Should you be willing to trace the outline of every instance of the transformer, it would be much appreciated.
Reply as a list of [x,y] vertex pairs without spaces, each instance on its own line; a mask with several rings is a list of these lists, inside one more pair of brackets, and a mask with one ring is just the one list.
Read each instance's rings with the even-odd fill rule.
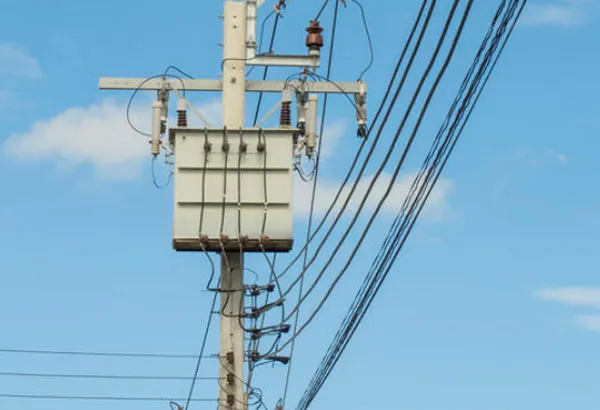
[[219,252],[223,250],[253,252],[289,252],[293,243],[292,226],[292,160],[294,145],[294,136],[299,130],[291,128],[276,128],[268,129],[248,128],[233,130],[222,128],[195,128],[179,127],[169,129],[169,142],[174,154],[174,203],[173,246],[176,251],[214,251]]

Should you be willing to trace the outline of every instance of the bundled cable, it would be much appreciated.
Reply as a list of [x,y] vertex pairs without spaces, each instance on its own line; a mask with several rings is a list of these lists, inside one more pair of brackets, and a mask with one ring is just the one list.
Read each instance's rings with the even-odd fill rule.
[[[463,82],[456,99],[438,133],[420,172],[417,176],[405,201],[384,243],[382,250],[377,256],[344,321],[298,405],[296,410],[305,410],[316,396],[341,356],[385,279],[404,244],[447,162],[500,56],[527,1],[512,0],[504,12],[507,0],[502,0],[491,26],[473,63]],[[491,34],[495,29],[495,35],[490,44]]]

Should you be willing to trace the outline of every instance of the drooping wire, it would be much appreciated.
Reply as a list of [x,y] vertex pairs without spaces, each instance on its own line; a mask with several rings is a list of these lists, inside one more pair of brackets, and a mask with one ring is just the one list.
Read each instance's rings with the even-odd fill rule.
[[[222,204],[221,217],[220,230],[220,234],[224,234],[226,216],[227,194],[227,189],[228,183],[227,172],[224,172],[223,183]],[[229,151],[230,149],[228,135],[228,131],[226,127],[223,130],[223,144],[222,148],[224,151],[225,156],[224,159],[224,169],[227,170],[228,168]]]
[[[182,78],[176,75],[168,74],[167,75],[168,67],[164,74],[160,74],[149,77],[142,81],[131,94],[127,104],[126,111],[126,116],[128,124],[134,131],[141,135],[148,137],[152,137],[152,134],[144,132],[138,129],[132,122],[130,113],[132,104],[134,99],[137,94],[142,88],[143,86],[152,80],[159,78],[163,78],[170,77],[178,79],[181,83],[183,95],[185,96],[185,84]],[[176,69],[174,66],[168,66],[171,68]]]
[[[260,53],[263,43],[265,30],[267,22],[276,14],[276,10],[272,10],[263,20],[261,24],[261,27],[259,37],[259,41],[257,47],[257,52]],[[247,72],[246,75],[247,77],[250,76],[257,66],[253,65]]]
[[[273,28],[269,45],[269,54],[273,53],[274,45],[276,38],[278,26],[281,14],[277,13],[274,21]],[[256,108],[254,117],[253,124],[257,124],[259,114],[263,98],[263,92],[260,92],[259,95]],[[262,79],[264,82],[267,78],[269,70],[269,66],[265,66],[262,77]]]
[[[208,157],[211,150],[211,144],[208,137],[208,128],[204,127],[204,157],[203,166],[201,194],[201,205],[200,216],[199,221],[198,232],[199,238],[203,233],[203,228],[205,213],[206,186],[206,177],[208,165]],[[214,263],[213,265],[213,274],[214,272]],[[211,280],[209,283],[213,282],[211,276]]]
[[160,190],[164,189],[170,185],[173,175],[174,175],[172,171],[168,174],[167,181],[163,184],[162,185],[158,183],[156,173],[156,161],[157,157],[153,157],[151,163],[151,169],[153,184],[155,188]]
[[[190,79],[194,79],[194,77],[182,70],[176,66],[172,65],[169,65],[166,69],[164,73],[164,75],[168,75],[170,70],[173,70],[186,77]],[[185,87],[183,87],[183,91],[185,92]],[[182,84],[184,84],[183,81]]]
[[370,70],[374,63],[374,49],[372,39],[370,32],[369,26],[364,8],[360,1],[356,0],[350,0],[354,3],[359,7],[364,28],[368,43],[370,58],[369,62],[365,68],[361,72],[358,78],[358,81],[361,81],[366,73]]
[[207,321],[207,323],[203,337],[200,352],[197,359],[194,375],[187,398],[185,401],[186,403],[184,410],[188,410],[189,406],[191,402],[196,401],[192,398],[194,391],[195,387],[197,378],[206,346],[212,318],[214,313],[217,301],[218,294],[219,293],[215,292],[213,298]]

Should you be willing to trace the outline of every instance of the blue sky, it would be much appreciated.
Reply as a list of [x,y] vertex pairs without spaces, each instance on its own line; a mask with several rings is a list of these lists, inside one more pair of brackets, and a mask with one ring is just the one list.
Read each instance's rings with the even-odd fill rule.
[[[386,406],[410,410],[596,409],[600,398],[600,284],[597,277],[600,260],[599,100],[597,39],[600,35],[600,3],[596,0],[532,1],[446,171],[439,189],[343,358],[313,406],[355,409]],[[172,194],[170,189],[159,191],[152,186],[148,148],[143,138],[128,130],[125,119],[126,93],[98,91],[99,76],[150,76],[173,64],[201,78],[215,78],[220,73],[221,1],[116,1],[92,2],[20,0],[4,4],[0,40],[0,169],[3,183],[0,205],[0,246],[2,257],[0,296],[0,348],[183,353],[197,353],[211,296],[203,290],[210,268],[202,254],[178,254],[171,250]],[[0,354],[0,372],[94,373],[192,376],[194,361],[49,357]],[[366,258],[354,264],[315,323],[300,337],[289,399],[290,407],[300,397],[368,266]],[[376,63],[365,79],[370,83],[370,111],[374,109],[420,2],[365,3],[375,44]],[[49,380],[0,376],[0,393],[185,397],[188,382],[132,382]],[[319,190],[322,209],[357,146],[352,109],[341,98],[332,98],[324,140],[326,161]],[[488,24],[496,2],[477,2],[464,42],[423,130],[435,130]],[[333,69],[334,79],[353,81],[369,59],[357,8],[351,5],[341,11],[339,42]],[[321,2],[290,0],[276,45],[276,52],[298,52],[303,48],[304,28]],[[0,409],[167,409],[168,403],[118,403],[34,402],[0,398]],[[427,147],[425,132],[388,206],[374,228],[363,255],[375,251],[409,179]],[[285,368],[263,366],[256,380],[271,407],[281,395]],[[141,128],[149,128],[150,96],[143,95],[134,103],[133,113]],[[218,95],[196,96],[193,101],[217,121],[219,116]],[[300,239],[306,227],[304,201],[297,202],[295,232]],[[196,397],[216,397],[217,386],[212,381],[200,381]],[[200,375],[215,376],[219,363],[207,359]],[[260,257],[250,257],[247,263],[263,275],[267,267]],[[326,40],[332,11],[328,9],[323,18]],[[213,331],[208,352],[216,352],[217,334]],[[290,71],[274,70],[273,78],[284,78]],[[300,196],[307,189],[297,180],[296,193]],[[192,408],[209,408],[213,404],[199,403]]]

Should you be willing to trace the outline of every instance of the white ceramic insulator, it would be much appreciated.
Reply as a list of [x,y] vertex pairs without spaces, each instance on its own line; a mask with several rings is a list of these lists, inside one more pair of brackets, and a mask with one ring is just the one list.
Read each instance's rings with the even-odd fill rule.
[[162,120],[161,120],[163,109],[163,103],[159,101],[153,102],[152,111],[152,132],[151,149],[152,155],[156,157],[160,154],[161,136]]
[[257,29],[257,7],[259,7],[256,0],[248,0],[246,4],[247,16],[247,26],[246,49],[246,58],[250,60],[255,58],[257,50],[256,27]]
[[308,101],[307,117],[306,130],[306,144],[307,154],[310,158],[314,155],[314,151],[317,145],[317,120],[318,98],[317,94],[310,94]]
[[186,111],[187,109],[187,100],[184,98],[179,98],[177,104],[177,111]]
[[303,93],[297,93],[296,98],[297,96],[297,121],[299,125],[305,125],[307,120],[307,113],[308,103],[306,99],[307,95]]

